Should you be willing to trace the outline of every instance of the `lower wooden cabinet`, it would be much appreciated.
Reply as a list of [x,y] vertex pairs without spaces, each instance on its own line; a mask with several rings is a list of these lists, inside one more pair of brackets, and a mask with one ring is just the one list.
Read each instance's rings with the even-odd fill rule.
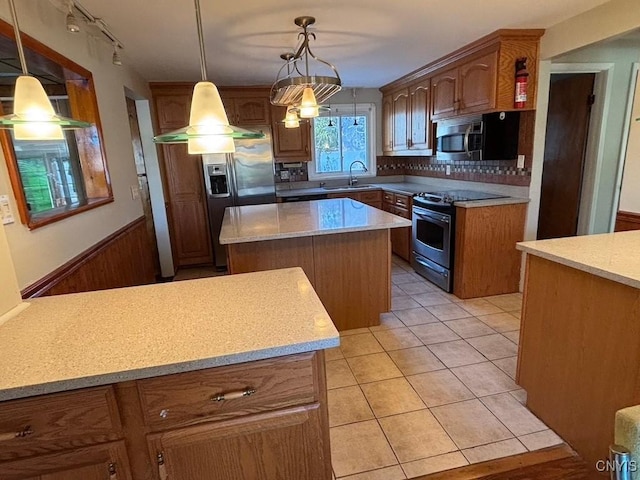
[[[384,204],[383,205],[383,210],[402,217],[411,220],[412,216],[412,201],[411,196],[385,191],[383,195]],[[410,262],[412,238],[412,227],[404,227],[402,228],[396,228],[391,230],[391,235],[392,252],[408,262]]]
[[119,441],[44,455],[8,462],[0,463],[0,479],[5,480],[132,480],[127,454],[124,441]]
[[152,459],[157,465],[157,477],[161,480],[179,479],[200,480],[258,480],[289,479],[328,480],[331,476],[330,463],[326,454],[328,445],[319,444],[315,439],[322,438],[320,405],[316,403],[263,414],[249,416],[229,421],[205,424],[150,436],[149,443]]
[[321,351],[304,353],[147,379],[0,403],[0,480],[269,480],[274,479],[331,480],[331,468],[324,357]]
[[382,209],[382,190],[368,190],[366,191],[351,191],[332,193],[328,195],[328,198],[350,198],[354,200],[359,201],[375,208]]

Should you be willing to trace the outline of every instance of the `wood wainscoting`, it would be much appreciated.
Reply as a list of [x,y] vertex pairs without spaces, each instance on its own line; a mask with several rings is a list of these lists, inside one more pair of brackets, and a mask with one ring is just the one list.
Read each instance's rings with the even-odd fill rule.
[[37,297],[106,289],[154,283],[155,279],[152,251],[146,228],[145,217],[142,216],[104,239],[33,284],[27,287],[21,292],[23,298]]
[[616,218],[615,227],[615,232],[619,231],[640,230],[640,213],[628,212],[622,211],[618,211]]

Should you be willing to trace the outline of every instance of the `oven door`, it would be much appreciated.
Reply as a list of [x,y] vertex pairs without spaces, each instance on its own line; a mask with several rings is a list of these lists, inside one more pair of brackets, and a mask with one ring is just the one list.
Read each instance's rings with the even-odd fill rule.
[[434,262],[447,269],[451,267],[452,240],[451,236],[453,215],[451,214],[430,210],[420,207],[414,206],[412,219],[413,221],[413,251],[417,254]]

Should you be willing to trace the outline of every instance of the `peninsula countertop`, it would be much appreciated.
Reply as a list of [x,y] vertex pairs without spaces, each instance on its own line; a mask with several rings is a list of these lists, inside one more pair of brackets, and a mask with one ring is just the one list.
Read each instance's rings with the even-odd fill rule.
[[379,230],[411,226],[411,221],[347,198],[321,200],[232,207],[226,209],[220,235],[220,244],[229,244],[333,234],[373,230]]
[[524,242],[517,244],[517,248],[529,254],[534,255],[623,284],[640,289],[640,231],[629,231],[603,234],[570,237],[546,240]]
[[226,365],[328,348],[339,345],[339,335],[301,267],[269,271],[56,296],[28,300],[29,306],[0,326],[0,401]]

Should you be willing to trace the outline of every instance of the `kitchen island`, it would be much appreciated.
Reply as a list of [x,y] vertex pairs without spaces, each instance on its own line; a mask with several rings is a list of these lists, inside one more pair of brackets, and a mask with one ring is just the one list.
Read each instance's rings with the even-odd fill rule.
[[[68,480],[178,478],[255,479],[292,478],[329,480],[331,476],[323,349],[339,345],[338,333],[301,268],[30,299],[27,307],[0,325],[0,479],[21,480],[49,476]],[[215,477],[203,473],[216,471]]]
[[608,456],[608,447],[614,440],[614,416],[618,409],[640,404],[640,231],[564,238],[520,243],[517,248],[527,253],[523,311],[518,360],[517,381],[527,392],[527,406],[566,441],[591,465]]
[[231,274],[296,266],[302,267],[338,329],[343,330],[379,325],[379,314],[390,310],[391,294],[391,266],[390,229],[411,226],[410,221],[347,198],[314,201],[233,207],[226,210],[220,235],[220,243],[227,246],[228,266]]

